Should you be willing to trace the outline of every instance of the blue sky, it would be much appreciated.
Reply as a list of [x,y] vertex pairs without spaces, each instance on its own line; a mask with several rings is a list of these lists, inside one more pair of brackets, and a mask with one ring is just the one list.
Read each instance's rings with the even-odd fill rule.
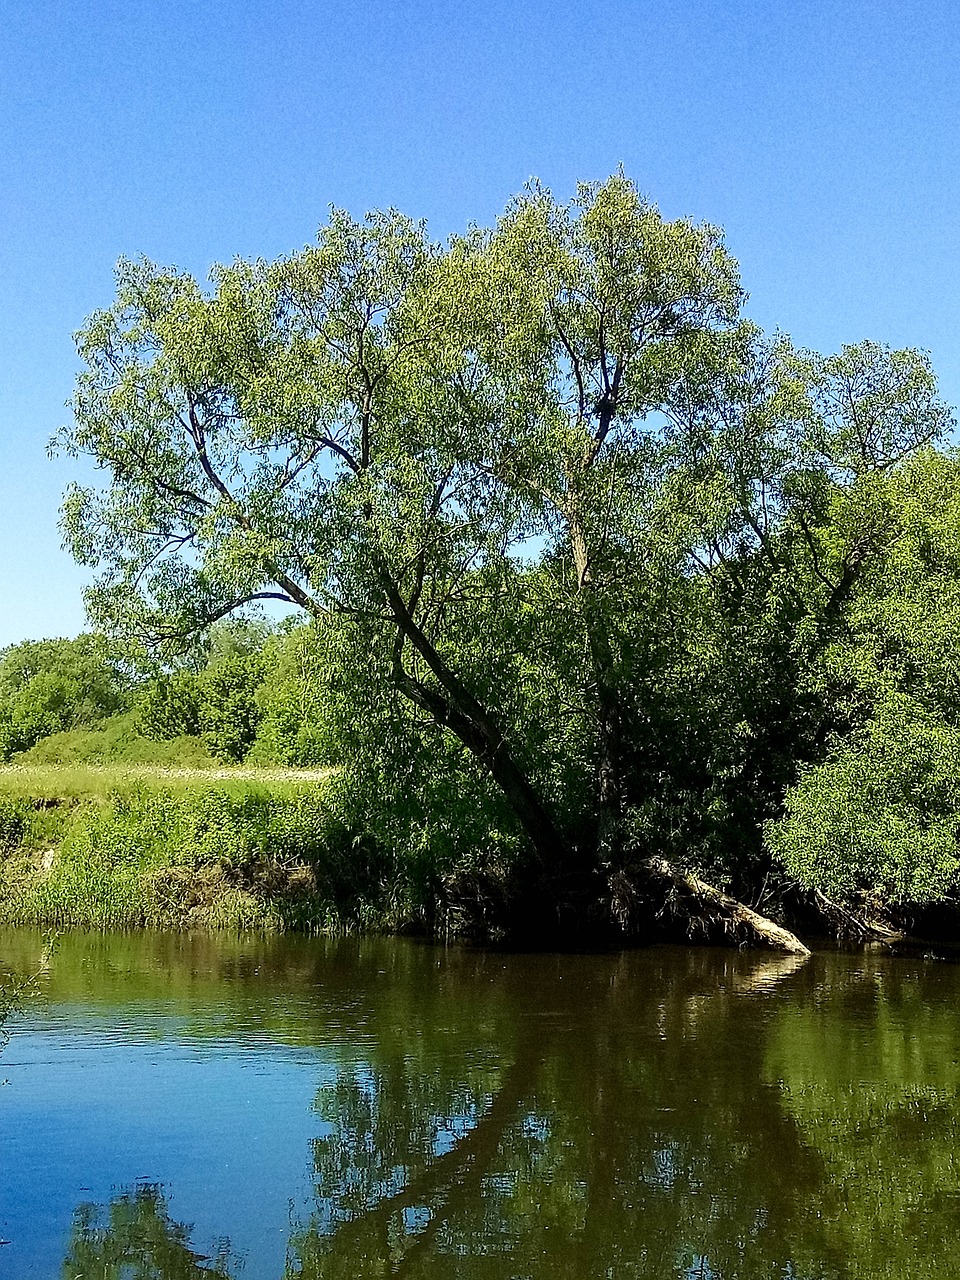
[[929,349],[947,399],[960,404],[960,163],[960,9],[937,0],[739,0],[555,0],[374,3],[370,0],[228,0],[35,0],[5,7],[0,37],[0,644],[81,630],[83,575],[60,548],[56,510],[77,465],[46,459],[46,441],[64,420],[77,366],[71,335],[93,309],[111,302],[115,259],[140,253],[205,276],[212,262],[241,256],[279,256],[309,241],[332,202],[356,212],[389,205],[428,219],[435,236],[492,220],[529,177],[537,175],[564,199],[579,178],[603,178],[620,165],[669,216],[688,215],[723,226],[750,295],[748,314],[822,351],[865,338]]

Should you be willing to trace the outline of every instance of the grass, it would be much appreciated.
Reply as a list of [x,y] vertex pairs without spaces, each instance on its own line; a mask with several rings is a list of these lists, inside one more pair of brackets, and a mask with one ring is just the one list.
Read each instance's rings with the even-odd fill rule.
[[75,728],[47,736],[30,749],[16,757],[19,764],[53,766],[129,764],[156,766],[200,768],[216,768],[217,763],[200,739],[186,736],[166,741],[147,739],[137,730],[135,712],[125,712],[113,716],[94,728]]
[[0,768],[0,798],[72,804],[80,802],[105,803],[109,797],[144,786],[174,790],[221,788],[241,792],[258,785],[291,791],[324,781],[330,770],[294,770],[282,768],[249,768],[226,764],[214,758],[200,739],[188,736],[166,741],[149,740],[137,731],[135,713],[126,711],[103,722],[98,728],[73,729],[50,735]]
[[395,926],[398,918],[391,861],[358,841],[339,818],[327,797],[323,772],[167,767],[131,763],[54,765],[30,762],[0,767],[0,921],[60,928],[223,928],[325,932]]
[[105,803],[109,797],[147,786],[154,789],[175,792],[206,790],[234,791],[241,794],[259,786],[281,793],[291,794],[316,787],[330,774],[329,770],[247,769],[240,766],[228,767],[215,763],[205,767],[166,766],[137,763],[80,763],[65,765],[30,762],[19,756],[18,762],[0,766],[0,799],[57,800],[65,803],[86,802]]

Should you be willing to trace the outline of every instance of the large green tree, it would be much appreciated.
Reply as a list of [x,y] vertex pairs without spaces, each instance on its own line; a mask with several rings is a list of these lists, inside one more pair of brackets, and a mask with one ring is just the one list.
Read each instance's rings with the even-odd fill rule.
[[420,226],[391,211],[358,222],[336,211],[314,245],[280,261],[217,267],[209,292],[185,274],[138,261],[120,264],[116,304],[92,318],[80,335],[81,374],[64,449],[93,457],[109,476],[103,490],[74,488],[65,500],[64,527],[76,558],[102,568],[88,604],[100,624],[155,640],[184,638],[250,603],[272,598],[299,607],[337,637],[340,702],[356,720],[353,784],[389,802],[391,769],[440,829],[461,792],[464,830],[484,812],[487,829],[518,839],[550,877],[595,877],[624,919],[636,901],[637,849],[648,855],[661,793],[699,792],[723,808],[738,782],[717,793],[717,751],[701,751],[700,776],[681,783],[663,760],[696,722],[698,700],[713,717],[710,736],[755,761],[764,755],[754,683],[737,672],[778,670],[782,759],[794,759],[798,649],[782,638],[798,630],[811,654],[827,646],[863,566],[875,549],[851,518],[870,479],[943,432],[947,419],[924,359],[864,343],[826,361],[765,340],[742,317],[738,270],[716,228],[666,219],[620,174],[561,205],[536,186],[514,201],[494,227],[435,245]]
[[0,759],[27,749],[47,735],[68,728],[95,726],[124,707],[134,682],[134,672],[118,650],[100,635],[84,634],[72,639],[53,639],[21,642],[0,651]]

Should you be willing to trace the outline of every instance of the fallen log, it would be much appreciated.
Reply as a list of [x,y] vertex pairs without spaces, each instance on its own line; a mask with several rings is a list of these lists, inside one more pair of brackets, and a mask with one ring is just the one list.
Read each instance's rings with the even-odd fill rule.
[[699,932],[709,938],[721,933],[742,945],[761,946],[799,956],[810,955],[809,949],[793,933],[734,898],[706,882],[691,871],[677,867],[662,857],[651,857],[640,863],[637,878],[630,878],[621,870],[610,876],[611,911],[622,927],[627,930],[638,907],[655,905],[655,915],[659,920],[668,915],[691,935]]
[[838,934],[859,942],[873,941],[887,945],[909,941],[920,944],[920,940],[911,938],[903,931],[879,919],[866,917],[828,898],[819,890],[813,890],[814,902],[825,918],[831,923]]

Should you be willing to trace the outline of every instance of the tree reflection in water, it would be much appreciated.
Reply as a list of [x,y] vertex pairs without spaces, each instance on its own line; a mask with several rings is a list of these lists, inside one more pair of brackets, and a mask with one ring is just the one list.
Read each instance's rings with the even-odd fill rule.
[[[810,960],[673,950],[608,956],[509,956],[348,939],[335,945],[273,944],[275,989],[300,993],[296,1010],[272,1009],[271,1039],[321,1048],[331,1081],[316,1097],[324,1132],[313,1148],[314,1204],[289,1241],[288,1280],[367,1280],[389,1276],[420,1280],[570,1280],[596,1276],[674,1280],[937,1280],[950,1274],[960,1193],[960,968],[821,954]],[[156,1188],[137,1188],[98,1213],[89,1206],[79,1212],[64,1275],[87,1278],[227,1276],[233,1264],[225,1248],[208,1260],[195,1253]],[[233,975],[235,1023],[261,978],[258,959]],[[255,1237],[247,1258],[249,1272],[257,1269]]]
[[198,1280],[219,1277],[230,1280],[230,1242],[220,1242],[213,1257],[199,1254],[190,1247],[189,1228],[170,1218],[162,1188],[152,1184],[139,1184],[134,1188],[115,1196],[104,1211],[95,1204],[81,1204],[75,1214],[69,1249],[63,1265],[63,1280]]
[[[759,991],[791,973],[795,964],[761,960],[759,970],[717,976],[716,959],[692,954],[684,966],[672,955],[639,987],[630,957],[581,971],[578,983],[555,981],[545,1008],[546,959],[518,963],[518,980],[496,1010],[484,1006],[505,984],[464,983],[463,997],[480,996],[480,1006],[463,1012],[477,1031],[480,1052],[463,1060],[458,1074],[423,1067],[435,1031],[415,1013],[377,1040],[378,1052],[319,1094],[318,1107],[333,1132],[315,1145],[318,1214],[292,1244],[290,1274],[311,1277],[502,1277],[698,1277],[715,1280],[763,1276],[830,1277],[845,1274],[807,1240],[803,1219],[811,1195],[822,1188],[822,1161],[803,1142],[795,1123],[780,1105],[779,1089],[762,1084],[766,1013],[762,997],[741,1010],[734,1062],[725,1020],[752,980]],[[501,1067],[492,1067],[481,1042],[485,1033],[499,1041]]]

